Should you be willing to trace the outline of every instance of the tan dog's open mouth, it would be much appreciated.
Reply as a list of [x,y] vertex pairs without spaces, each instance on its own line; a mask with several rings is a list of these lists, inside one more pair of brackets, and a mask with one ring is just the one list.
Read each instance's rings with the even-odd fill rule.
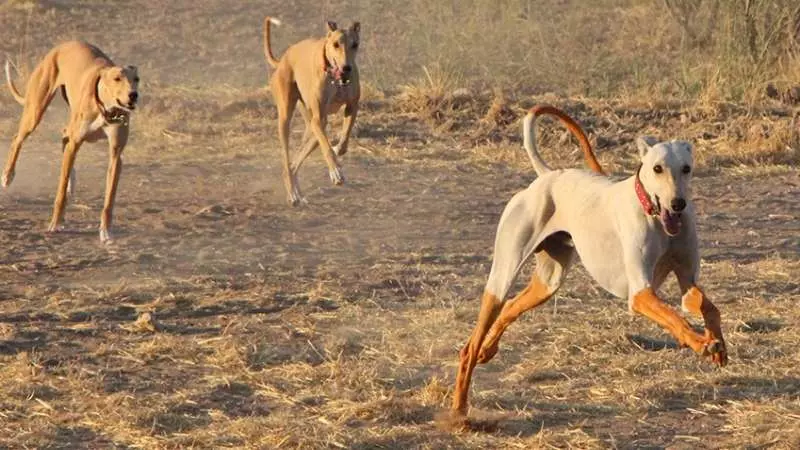
[[116,101],[118,106],[122,109],[126,111],[131,111],[135,110],[136,106],[136,102],[130,102],[126,104],[122,103],[118,98]]
[[331,82],[340,86],[344,86],[350,84],[350,78],[345,73],[343,69],[337,65],[332,65],[329,69],[329,74],[332,79]]

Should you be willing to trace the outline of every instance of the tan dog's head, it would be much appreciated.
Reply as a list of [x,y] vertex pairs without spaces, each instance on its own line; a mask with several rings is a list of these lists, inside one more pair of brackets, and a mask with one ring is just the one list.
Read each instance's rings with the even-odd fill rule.
[[346,85],[350,83],[352,74],[356,63],[355,61],[360,42],[360,22],[354,22],[347,30],[340,30],[335,22],[327,21],[327,34],[325,42],[324,63],[327,71],[332,77],[334,82],[340,85]]
[[637,143],[642,165],[639,172],[639,177],[645,190],[649,195],[659,216],[666,233],[671,236],[677,235],[680,231],[682,223],[681,213],[687,208],[691,193],[690,184],[693,168],[693,157],[691,144],[685,141],[675,140],[664,142],[660,142],[649,136],[644,136],[637,139]]
[[138,99],[138,86],[139,82],[138,69],[134,66],[113,66],[102,70],[99,75],[98,86],[98,96],[106,108],[118,108],[128,111],[135,109]]

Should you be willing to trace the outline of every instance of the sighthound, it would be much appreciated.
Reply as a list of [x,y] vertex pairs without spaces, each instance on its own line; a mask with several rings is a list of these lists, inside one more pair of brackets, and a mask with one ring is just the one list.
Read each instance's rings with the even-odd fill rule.
[[[273,56],[270,43],[270,24],[280,25],[280,21],[267,16],[264,23],[264,50],[267,61],[274,70],[269,83],[277,107],[278,117],[278,132],[283,154],[283,176],[288,203],[294,206],[304,201],[298,185],[297,173],[304,160],[317,146],[321,147],[332,182],[337,185],[343,184],[344,178],[337,157],[346,154],[351,132],[357,116],[360,97],[359,75],[356,60],[360,38],[360,23],[355,21],[347,30],[339,29],[335,22],[327,22],[327,34],[325,38],[303,40],[289,47],[279,60]],[[289,135],[291,118],[298,101],[302,103],[299,108],[305,121],[306,127],[300,152],[292,163],[289,154]],[[333,147],[325,132],[328,115],[337,112],[344,105],[344,118],[339,142]]]
[[104,201],[99,230],[101,241],[108,242],[111,238],[110,232],[115,198],[122,166],[121,154],[128,140],[130,115],[137,105],[139,76],[135,66],[116,66],[98,47],[82,42],[70,41],[61,44],[51,50],[31,73],[24,96],[20,94],[11,80],[10,63],[6,62],[5,71],[8,86],[15,100],[24,107],[17,134],[12,141],[6,165],[2,175],[2,187],[8,187],[13,180],[17,161],[24,140],[35,130],[48,106],[59,89],[70,108],[69,124],[62,130],[62,146],[63,158],[52,218],[48,228],[49,233],[58,231],[64,218],[64,210],[68,191],[72,194],[75,182],[73,165],[80,146],[85,142],[93,142],[105,138],[109,141],[109,162]]
[[[689,197],[693,163],[691,144],[683,141],[656,142],[652,137],[640,137],[637,141],[641,164],[636,174],[622,181],[614,182],[601,175],[577,169],[551,170],[536,149],[535,122],[538,115],[552,114],[568,124],[573,132],[577,129],[589,164],[599,173],[599,168],[582,131],[566,114],[551,106],[537,106],[524,119],[524,145],[538,177],[529,187],[512,198],[502,214],[496,235],[492,268],[483,294],[477,324],[470,338],[461,351],[452,405],[448,419],[453,427],[468,428],[468,391],[475,364],[488,362],[497,353],[499,340],[507,327],[525,312],[547,301],[559,288],[577,255],[589,273],[607,291],[628,301],[628,308],[656,322],[672,334],[681,346],[687,346],[719,365],[727,364],[727,353],[721,329],[719,312],[697,285],[699,262],[694,209]],[[705,334],[696,333],[685,319],[658,298],[657,290],[671,272],[676,275],[682,294],[682,308],[705,321]],[[536,259],[536,268],[528,287],[507,303],[506,296],[523,264],[532,254]]]

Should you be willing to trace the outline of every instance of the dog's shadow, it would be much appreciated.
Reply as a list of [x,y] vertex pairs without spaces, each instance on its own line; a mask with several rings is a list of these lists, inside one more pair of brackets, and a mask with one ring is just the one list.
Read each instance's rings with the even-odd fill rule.
[[676,342],[672,341],[658,339],[636,334],[626,334],[626,339],[633,344],[645,351],[675,350],[680,348]]

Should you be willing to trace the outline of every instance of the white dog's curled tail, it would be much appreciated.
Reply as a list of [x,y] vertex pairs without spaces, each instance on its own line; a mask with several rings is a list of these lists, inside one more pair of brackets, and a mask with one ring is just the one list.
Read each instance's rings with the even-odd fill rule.
[[525,117],[523,123],[523,128],[524,146],[535,170],[538,176],[553,170],[542,159],[537,149],[536,136],[536,119],[541,115],[545,114],[554,116],[560,120],[578,140],[583,151],[585,160],[588,166],[595,172],[600,174],[604,173],[592,150],[590,142],[581,127],[570,117],[564,112],[559,109],[549,105],[537,105],[531,109]]
[[10,91],[15,100],[21,105],[25,105],[25,100],[24,96],[22,96],[14,85],[11,76],[11,62],[7,58],[5,66],[5,71],[7,84]]
[[541,175],[552,170],[541,157],[537,149],[536,136],[536,119],[538,115],[534,108],[525,116],[523,125],[524,147],[532,163],[534,169],[537,175]]

